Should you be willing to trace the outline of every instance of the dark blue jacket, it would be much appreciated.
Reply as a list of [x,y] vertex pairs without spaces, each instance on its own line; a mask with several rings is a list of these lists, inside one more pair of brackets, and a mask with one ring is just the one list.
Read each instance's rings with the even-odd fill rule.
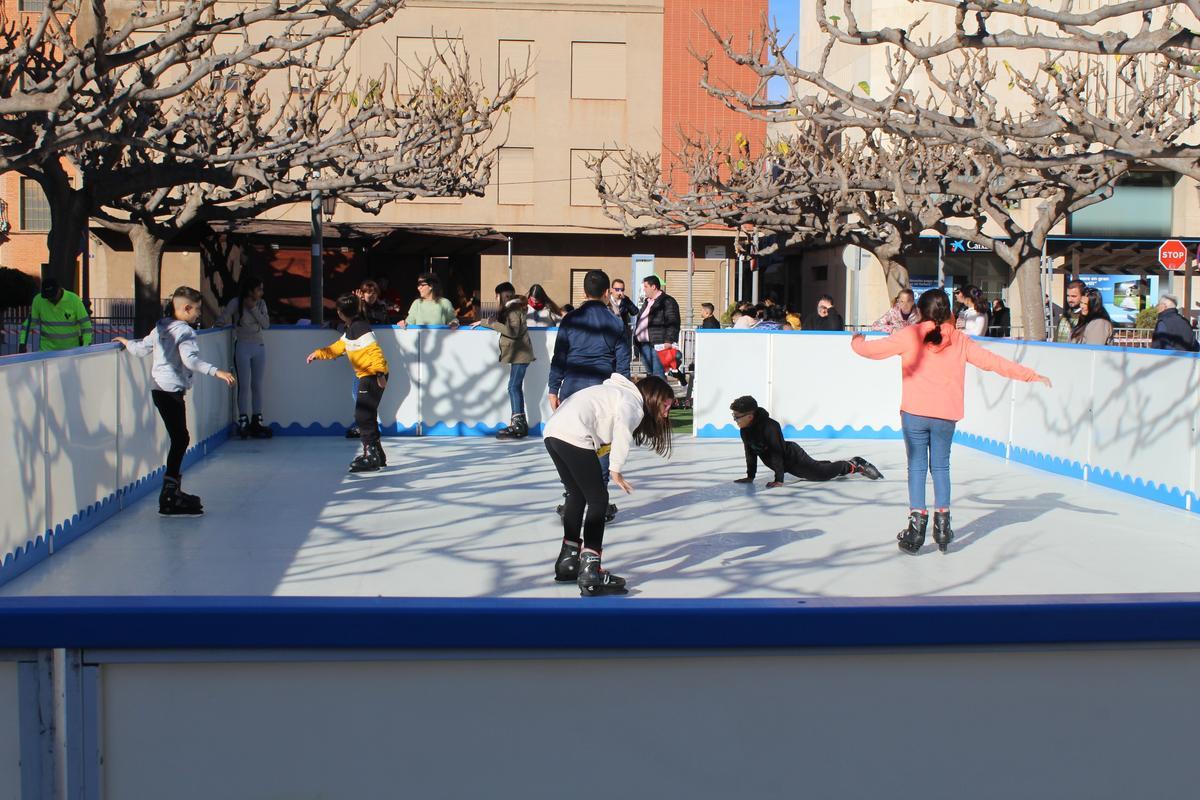
[[566,316],[559,325],[549,372],[549,393],[564,399],[566,395],[581,388],[601,383],[615,373],[630,378],[630,346],[622,321],[602,301],[588,300]]
[[1196,352],[1198,348],[1196,337],[1187,320],[1175,308],[1169,308],[1160,313],[1151,344],[1151,348],[1174,350],[1190,352]]

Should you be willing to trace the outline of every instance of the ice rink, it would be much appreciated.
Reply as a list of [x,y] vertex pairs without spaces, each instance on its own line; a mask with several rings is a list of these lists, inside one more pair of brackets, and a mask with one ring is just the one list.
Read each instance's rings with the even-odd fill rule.
[[[745,469],[740,441],[679,438],[670,462],[638,450],[625,471],[636,493],[613,497],[622,510],[606,532],[605,565],[630,580],[631,597],[675,598],[979,596],[1200,592],[1200,516],[956,446],[953,455],[955,542],[943,557],[929,539],[918,558],[899,554],[894,537],[906,521],[904,448],[900,441],[820,440],[801,443],[817,459],[863,455],[884,471],[884,481],[850,477],[823,484],[789,480],[785,488],[764,489],[769,474],[761,465],[755,487],[733,484]],[[142,499],[48,560],[1,588],[0,595],[136,595],[574,597],[578,589],[551,579],[562,528],[554,510],[561,488],[540,439],[507,443],[485,438],[385,438],[391,467],[381,472],[351,476],[345,469],[358,444],[333,437],[281,437],[268,441],[230,441],[185,473],[185,489],[203,497],[207,514],[195,519],[159,518],[155,496]]]

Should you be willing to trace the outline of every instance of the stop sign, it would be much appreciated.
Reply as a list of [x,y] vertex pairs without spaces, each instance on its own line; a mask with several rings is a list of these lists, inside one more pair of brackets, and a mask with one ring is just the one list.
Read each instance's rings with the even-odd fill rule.
[[1158,253],[1159,263],[1168,270],[1182,270],[1187,262],[1188,254],[1185,245],[1177,239],[1173,239],[1164,242],[1160,247]]

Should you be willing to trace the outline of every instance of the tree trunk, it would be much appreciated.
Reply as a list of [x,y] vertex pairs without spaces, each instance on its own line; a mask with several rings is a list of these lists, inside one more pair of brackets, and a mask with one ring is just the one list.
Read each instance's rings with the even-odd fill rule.
[[909,287],[910,279],[908,268],[902,260],[877,256],[883,268],[886,281],[889,302],[893,302],[900,290]]
[[79,293],[78,262],[90,213],[90,205],[86,193],[72,188],[68,182],[59,182],[49,175],[45,181],[39,180],[46,195],[51,217],[51,224],[47,239],[49,255],[43,278],[50,277],[55,278],[64,289]]
[[1015,280],[1020,301],[1023,321],[1023,338],[1031,340],[1044,341],[1046,337],[1046,326],[1044,300],[1041,271],[1041,258],[1039,252],[1032,255],[1024,255],[1015,270]]
[[134,226],[129,234],[134,253],[135,313],[135,336],[145,336],[151,331],[163,315],[163,307],[161,285],[161,275],[162,255],[167,242],[143,226]]

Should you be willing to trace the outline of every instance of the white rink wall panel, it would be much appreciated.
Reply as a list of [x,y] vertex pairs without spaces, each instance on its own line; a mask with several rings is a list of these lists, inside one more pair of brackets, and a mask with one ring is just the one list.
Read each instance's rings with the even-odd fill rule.
[[1197,409],[1200,404],[1200,363],[1195,358],[1154,355],[1141,352],[1107,349],[1095,353],[1091,451],[1104,457],[1093,459],[1089,480],[1155,498],[1184,508],[1186,487],[1195,486],[1193,469],[1197,444]]
[[[1200,778],[1191,735],[1200,706],[1200,652],[1195,647],[1121,647],[923,648],[759,653],[606,653],[602,659],[566,651],[457,659],[438,656],[375,661],[103,665],[102,697],[103,797],[196,800],[231,798],[517,797],[550,800],[581,779],[578,757],[562,757],[563,701],[587,686],[611,719],[624,721],[619,736],[607,725],[579,725],[569,733],[573,750],[603,755],[606,779],[637,788],[636,797],[794,799],[799,779],[811,797],[915,797],[1008,800],[1014,797],[1092,798],[1191,797]],[[936,742],[936,758],[914,761],[912,749],[895,746],[899,741]],[[1084,732],[1080,720],[1096,720],[1103,711],[1103,731]],[[1020,768],[997,771],[997,753]]]
[[1039,345],[1028,347],[1021,355],[1021,362],[1052,379],[1053,389],[1048,389],[1042,384],[1017,383],[1013,388],[1011,457],[1015,460],[1072,477],[1082,477],[1089,458],[1088,445],[1091,429],[1092,384],[1094,352],[1069,345]]
[[341,334],[330,328],[306,328],[302,326],[294,329],[270,329],[264,333],[267,354],[264,384],[264,418],[288,433],[318,433],[327,431],[336,425],[340,431],[353,420],[355,381],[353,370],[345,357],[330,361],[314,361],[310,364],[304,363],[307,356],[316,349],[333,344]]
[[[974,447],[1002,457],[1007,456],[1007,444],[1010,433],[1013,392],[1013,382],[1002,376],[968,365],[965,376],[964,409],[965,415],[956,428],[956,440]],[[1021,348],[1000,340],[981,338],[976,340],[981,346],[1007,359],[1020,362],[1024,361],[1024,353]]]
[[697,331],[695,384],[693,398],[693,430],[697,436],[715,436],[738,437],[737,429],[732,420],[729,405],[737,396],[750,395],[761,400],[770,396],[771,361],[770,354],[772,334],[730,330],[722,331]]
[[118,402],[115,375],[118,360],[123,354],[110,348],[72,357],[45,360],[46,418],[48,450],[48,517],[56,523],[68,519],[85,510],[91,513],[95,504],[114,502],[120,485],[118,474]]
[[[193,382],[193,392],[189,394],[188,403],[194,407],[195,426],[190,429],[193,443],[200,443],[227,429],[234,413],[236,389],[211,376],[196,375]],[[202,331],[198,337],[201,358],[223,370],[235,372],[231,335],[225,330]]]
[[151,393],[153,385],[151,378],[152,356],[137,358],[124,351],[118,352],[117,369],[118,395],[120,400],[118,408],[120,431],[118,443],[119,459],[119,481],[122,486],[130,485],[153,473],[163,466],[168,448],[168,438],[153,403]]
[[901,377],[899,357],[876,361],[860,357],[851,350],[850,334],[786,332],[770,336],[771,365],[769,402],[759,400],[783,427],[785,436],[799,438],[890,438],[899,436]]
[[[23,800],[21,781],[21,751],[18,667],[17,662],[0,660],[0,766],[0,800]],[[31,793],[23,797],[33,797]]]
[[[509,366],[499,362],[498,333],[486,328],[464,329],[431,328],[420,331],[421,407],[422,432],[426,435],[481,435],[491,433],[507,425],[511,415],[507,389]],[[525,399],[529,425],[534,429],[548,416],[548,372],[556,330],[532,329],[530,336],[536,359],[528,368],[524,381]]]
[[[418,391],[420,370],[419,355],[420,331],[390,327],[376,327],[374,332],[388,362],[390,372],[387,385],[378,412],[380,424],[385,435],[416,434],[418,429],[420,405]],[[354,401],[349,390],[356,384],[353,372],[347,362],[339,366],[348,369],[348,390],[339,420],[348,423],[353,420]]]
[[0,482],[0,555],[0,566],[10,559],[20,559],[33,556],[32,548],[46,549],[47,544],[42,537],[49,526],[46,505],[46,477],[44,405],[42,388],[44,369],[44,361],[27,361],[10,364],[0,364],[0,395],[6,399],[0,406],[0,441],[7,443],[4,480]]

